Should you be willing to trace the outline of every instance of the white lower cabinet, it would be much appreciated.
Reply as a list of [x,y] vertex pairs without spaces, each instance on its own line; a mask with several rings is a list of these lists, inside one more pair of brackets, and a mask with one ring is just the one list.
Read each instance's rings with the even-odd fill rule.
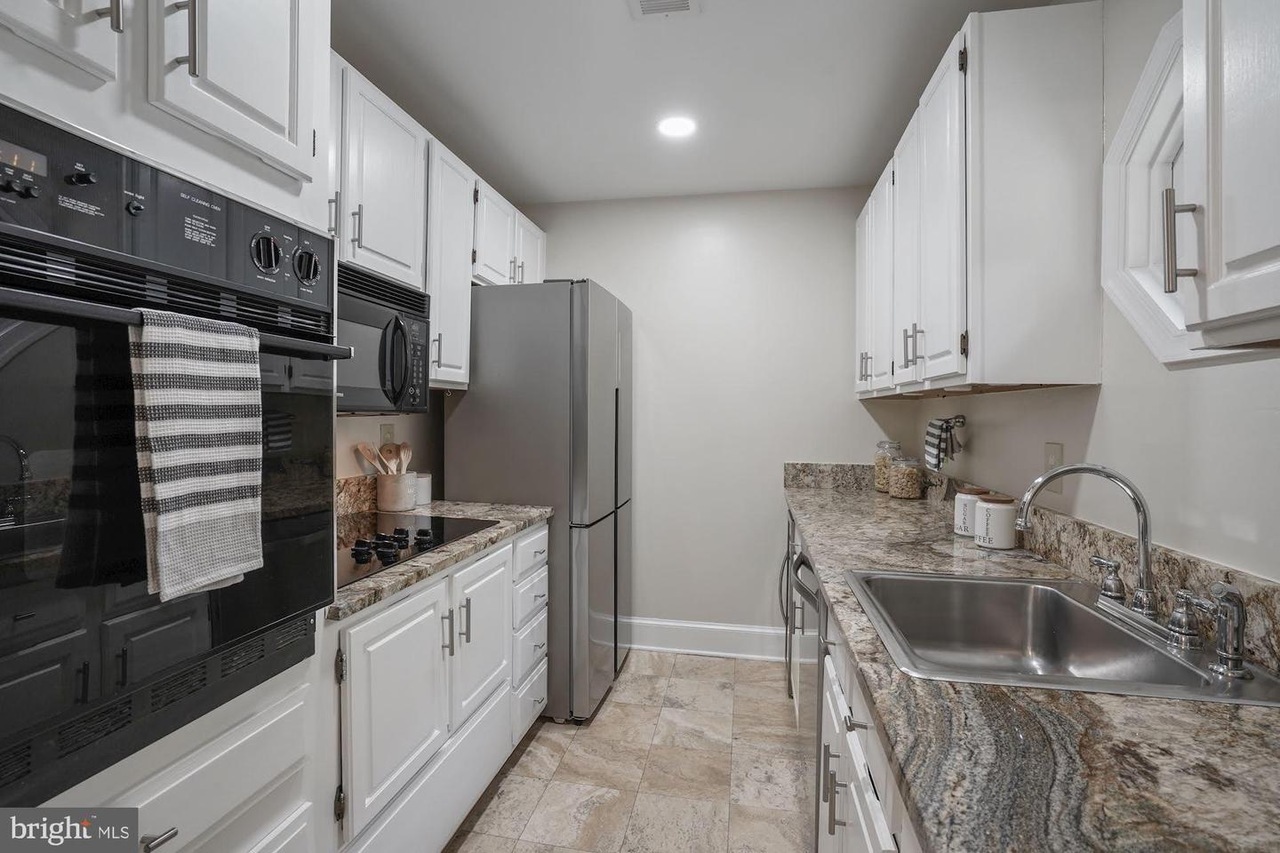
[[511,743],[517,745],[546,707],[548,664],[547,659],[548,631],[549,570],[547,564],[548,526],[540,525],[520,535],[515,544],[515,572],[514,605],[512,613],[512,678]]
[[467,719],[501,685],[509,682],[511,665],[508,625],[511,617],[511,579],[512,547],[506,546],[454,573],[452,580],[452,597],[456,634],[456,657],[451,663],[452,721],[455,728]]
[[519,743],[545,708],[547,695],[547,663],[545,658],[523,685],[513,692],[511,719],[511,742],[514,746]]

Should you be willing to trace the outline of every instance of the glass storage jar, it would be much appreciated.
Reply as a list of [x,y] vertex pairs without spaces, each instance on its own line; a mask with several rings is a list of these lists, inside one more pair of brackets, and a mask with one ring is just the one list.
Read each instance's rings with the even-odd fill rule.
[[903,499],[918,499],[922,497],[924,489],[924,470],[918,458],[900,457],[892,460],[889,472],[889,493],[891,497]]
[[877,449],[874,456],[874,485],[876,490],[880,492],[889,492],[889,471],[892,460],[901,456],[901,443],[896,441],[885,440],[877,443]]

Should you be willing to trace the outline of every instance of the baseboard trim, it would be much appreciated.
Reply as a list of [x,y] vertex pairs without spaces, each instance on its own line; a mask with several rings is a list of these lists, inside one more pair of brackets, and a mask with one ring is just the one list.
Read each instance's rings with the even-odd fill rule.
[[638,617],[629,617],[624,620],[632,627],[633,648],[643,650],[698,654],[781,661],[785,652],[785,630],[780,627],[759,626],[674,620]]

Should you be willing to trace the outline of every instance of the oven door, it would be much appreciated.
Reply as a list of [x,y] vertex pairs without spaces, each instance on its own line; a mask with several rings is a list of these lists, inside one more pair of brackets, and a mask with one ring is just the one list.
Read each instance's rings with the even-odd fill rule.
[[410,344],[407,326],[399,312],[350,295],[340,295],[338,301],[337,337],[340,345],[353,347],[353,358],[339,362],[337,402],[339,411],[362,412],[392,412],[400,410],[409,387]]

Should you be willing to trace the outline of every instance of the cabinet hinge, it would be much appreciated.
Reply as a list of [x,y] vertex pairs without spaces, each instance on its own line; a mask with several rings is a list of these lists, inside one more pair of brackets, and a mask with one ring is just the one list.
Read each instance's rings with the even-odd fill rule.
[[346,797],[342,786],[340,783],[336,788],[333,805],[333,811],[335,820],[340,822],[344,819],[346,810]]
[[473,203],[478,204],[480,198],[480,194],[477,186],[473,191]]
[[471,260],[473,264],[477,262],[477,250],[473,249],[471,253]]
[[966,331],[960,335],[960,355],[967,357],[969,353],[969,333]]
[[338,684],[344,683],[347,673],[346,655],[342,649],[338,649],[335,656],[334,669],[336,680]]
[[963,48],[959,50],[958,59],[958,68],[961,73],[967,73],[967,49]]
[[315,157],[317,153],[317,131],[313,128],[313,147],[312,156]]

